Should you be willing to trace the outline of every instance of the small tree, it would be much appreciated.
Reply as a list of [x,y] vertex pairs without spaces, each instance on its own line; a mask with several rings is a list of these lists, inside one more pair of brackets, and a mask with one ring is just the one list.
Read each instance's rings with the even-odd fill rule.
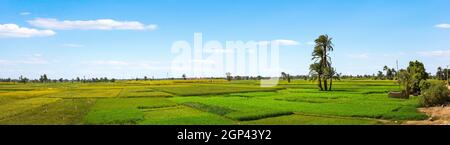
[[444,85],[446,84],[438,83],[436,84],[432,84],[427,88],[424,89],[423,92],[422,96],[420,98],[420,104],[424,107],[428,107],[446,104],[449,99],[450,92],[446,86]]
[[411,88],[411,84],[413,83],[413,80],[409,72],[403,69],[398,72],[398,80],[399,84],[403,86],[403,89],[405,93],[406,97],[409,97]]
[[185,74],[183,74],[182,77],[185,81],[187,79]]

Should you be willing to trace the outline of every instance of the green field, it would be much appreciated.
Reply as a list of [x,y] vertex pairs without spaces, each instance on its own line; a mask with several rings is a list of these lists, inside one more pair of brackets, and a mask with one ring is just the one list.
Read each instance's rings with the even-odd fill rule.
[[258,81],[247,81],[201,80],[165,80],[163,81],[119,81],[112,83],[0,83],[0,124],[94,124],[179,125],[220,125],[224,124],[247,125],[316,125],[393,124],[398,124],[408,120],[422,120],[428,117],[417,111],[418,103],[418,98],[414,97],[407,100],[387,98],[387,92],[400,89],[393,81],[355,80],[346,80],[334,82],[333,91],[327,92],[318,91],[315,83],[310,81],[296,80],[290,83],[282,81],[278,86],[270,88],[259,87]]

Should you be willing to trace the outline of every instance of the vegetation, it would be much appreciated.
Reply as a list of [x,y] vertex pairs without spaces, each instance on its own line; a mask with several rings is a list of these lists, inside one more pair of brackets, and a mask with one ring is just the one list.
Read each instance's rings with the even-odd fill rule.
[[[334,47],[332,42],[332,38],[331,38],[327,35],[322,35],[320,36],[315,41],[316,45],[315,46],[312,54],[314,63],[310,65],[310,75],[312,75],[314,79],[318,81],[318,86],[321,91],[326,90],[324,91],[330,90],[332,89],[332,85],[333,77],[336,75],[335,68],[332,67],[331,57],[329,55],[330,52],[334,50]],[[330,81],[330,84],[328,84],[328,81]]]
[[394,80],[343,80],[333,82],[333,91],[324,92],[316,89],[318,85],[307,80],[301,79],[283,80],[278,87],[268,88],[260,88],[258,80],[213,80],[188,80],[170,80],[126,81],[87,83],[68,82],[48,83],[0,83],[0,124],[188,124],[308,124],[381,124],[407,120],[419,120],[427,117],[423,114],[417,112],[416,108],[420,106],[418,97],[407,100],[390,99],[386,96],[386,92],[399,90]]
[[450,92],[447,87],[447,86],[441,83],[434,83],[432,84],[424,90],[423,94],[420,99],[420,102],[421,106],[428,107],[442,105],[446,104],[449,101],[450,97]]

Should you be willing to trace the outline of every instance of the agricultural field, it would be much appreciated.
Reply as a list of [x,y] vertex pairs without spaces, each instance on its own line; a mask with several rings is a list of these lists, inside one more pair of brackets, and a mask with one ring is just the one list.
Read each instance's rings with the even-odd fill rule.
[[293,80],[290,84],[282,80],[278,86],[268,88],[260,87],[258,81],[229,81],[216,79],[218,80],[172,80],[150,81],[119,81],[112,83],[5,83],[0,84],[0,124],[30,124],[37,125],[44,124],[63,125],[67,124],[84,125],[98,124],[103,125],[117,124],[124,125],[259,125],[364,125],[401,124],[406,121],[427,119],[426,115],[418,112],[418,98],[413,97],[408,100],[388,98],[386,94],[390,91],[396,91],[401,88],[392,81],[358,80],[345,80],[333,82],[333,91],[325,92],[318,91],[316,82],[301,80]]

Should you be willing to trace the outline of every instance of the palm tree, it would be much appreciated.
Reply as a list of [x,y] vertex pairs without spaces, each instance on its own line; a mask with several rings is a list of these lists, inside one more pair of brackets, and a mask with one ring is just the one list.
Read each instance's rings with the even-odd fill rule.
[[310,71],[314,73],[315,77],[317,77],[319,87],[321,91],[323,90],[322,83],[323,72],[323,67],[322,62],[324,61],[323,59],[323,55],[324,51],[320,47],[316,46],[312,54],[313,58],[311,59],[314,60],[314,63],[310,65]]
[[[316,46],[316,47],[321,49],[323,50],[322,59],[322,69],[328,68],[332,66],[331,65],[328,61],[329,55],[328,53],[334,49],[333,47],[332,38],[331,38],[327,35],[322,35],[317,39],[315,40]],[[326,91],[327,89],[327,79],[324,79],[324,85]]]
[[322,71],[320,63],[313,63],[312,65],[311,63],[309,70],[310,68],[310,73],[312,81],[313,80],[318,80],[318,86],[321,92],[323,90],[321,79]]
[[330,80],[330,85],[328,90],[331,91],[332,89],[332,87],[333,79],[340,80],[340,74],[337,73],[335,68],[331,67],[330,68],[326,68],[326,73],[327,71],[326,75],[327,73],[327,78],[331,79]]
[[330,69],[331,67],[329,52],[334,50],[334,46],[332,42],[332,38],[331,38],[327,35],[322,35],[314,41],[316,43],[312,56],[314,57],[311,59],[315,60],[315,63],[319,63],[319,70],[320,70],[317,75],[318,75],[318,79],[320,82],[322,77],[323,77],[324,83],[324,90],[327,91],[328,89],[328,79],[330,79],[330,77],[323,75],[326,69]]

